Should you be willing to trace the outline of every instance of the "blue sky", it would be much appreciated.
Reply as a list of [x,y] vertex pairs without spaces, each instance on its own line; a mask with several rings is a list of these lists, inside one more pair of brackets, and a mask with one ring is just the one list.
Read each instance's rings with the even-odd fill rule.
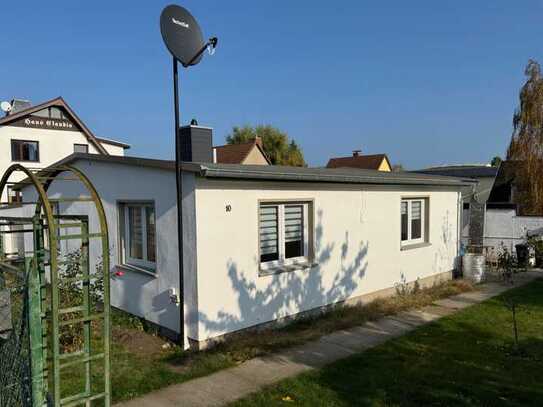
[[[543,62],[542,1],[343,1],[339,2],[321,1],[181,1],[199,20],[205,36],[218,35],[220,44],[214,57],[206,56],[198,66],[181,71],[181,111],[184,124],[194,117],[202,124],[214,127],[214,144],[221,144],[233,125],[269,123],[284,130],[300,144],[310,165],[324,165],[329,157],[346,155],[359,147],[366,153],[387,153],[393,163],[400,163],[411,169],[446,163],[485,162],[495,155],[504,153],[511,134],[511,118],[518,101],[518,91],[524,80],[523,71],[529,57]],[[97,1],[88,2],[64,1],[7,2],[0,13],[1,34],[0,99],[27,98],[36,103],[61,95],[97,135],[132,143],[131,155],[173,158],[173,130],[171,72],[171,59],[162,42],[158,25],[160,11],[169,1]]]

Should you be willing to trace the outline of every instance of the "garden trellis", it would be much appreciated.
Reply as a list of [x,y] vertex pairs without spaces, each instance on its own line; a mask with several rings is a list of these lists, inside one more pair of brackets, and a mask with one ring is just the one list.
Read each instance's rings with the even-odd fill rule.
[[[7,211],[9,215],[0,217],[0,406],[91,406],[95,401],[110,406],[110,346],[109,253],[108,232],[104,209],[97,192],[87,177],[77,168],[70,166],[50,167],[44,170],[27,168],[17,163],[8,169],[0,182],[0,195],[9,186],[13,189],[26,187],[21,201],[0,203],[0,214]],[[76,182],[86,194],[72,197],[60,197],[53,200],[47,193],[55,182]],[[15,250],[7,245],[9,236],[21,236]],[[92,257],[89,250],[91,243],[98,245],[101,255]],[[64,340],[69,335],[77,336],[76,347],[67,345]],[[32,201],[25,201],[28,188],[33,189],[37,198]],[[65,252],[68,246],[76,248],[79,254],[76,259]],[[96,217],[95,231],[89,221],[89,213]],[[73,385],[74,376],[81,379],[79,388]],[[16,182],[9,182],[15,177],[21,178],[22,173],[24,180]],[[72,385],[62,386],[68,376]],[[66,287],[76,287],[75,291],[66,292]],[[100,264],[95,270],[91,270],[91,264]],[[66,206],[66,213],[61,212],[61,204]],[[94,287],[100,287],[100,294],[93,291]]]

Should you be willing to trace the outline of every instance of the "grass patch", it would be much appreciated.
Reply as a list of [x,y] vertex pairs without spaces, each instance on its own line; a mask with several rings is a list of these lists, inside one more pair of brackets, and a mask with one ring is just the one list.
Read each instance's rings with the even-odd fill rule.
[[[509,291],[497,297],[420,328],[405,336],[392,340],[377,347],[332,364],[322,369],[285,380],[253,396],[233,404],[238,407],[249,406],[291,405],[306,406],[352,406],[369,405],[373,406],[396,405],[400,406],[455,405],[495,405],[512,406],[541,405],[543,396],[543,279],[539,279],[524,286]],[[511,310],[505,306],[512,300],[518,304],[519,348],[514,345]]]
[[[266,330],[264,334],[255,334],[248,331],[234,336],[229,340],[204,353],[208,354],[219,353],[227,355],[235,363],[239,363],[254,357],[261,356],[283,350],[288,347],[299,345],[335,331],[346,329],[363,324],[368,321],[374,320],[409,309],[421,307],[432,304],[434,301],[474,289],[470,283],[464,280],[456,280],[447,282],[424,289],[417,288],[411,289],[402,288],[397,291],[402,294],[389,298],[377,299],[365,305],[341,306],[332,307],[322,314],[298,319],[280,328]],[[185,353],[184,358],[190,360],[193,354]]]
[[[320,315],[297,320],[281,328],[269,329],[258,334],[250,333],[241,333],[210,350],[199,352],[184,352],[177,346],[164,341],[155,336],[138,318],[132,317],[115,309],[112,314],[113,334],[111,361],[112,398],[114,402],[131,399],[172,384],[179,383],[223,369],[234,366],[251,358],[272,353],[316,339],[331,332],[360,325],[369,320],[373,320],[411,308],[428,305],[436,300],[474,289],[469,283],[459,280],[444,283],[427,289],[401,290],[402,295],[386,299],[379,299],[362,306],[341,306],[335,307]],[[64,395],[74,394],[82,385],[82,372],[72,368],[63,382]],[[93,381],[98,386],[102,386],[103,374],[98,368],[93,374]],[[93,343],[97,348],[99,343]]]

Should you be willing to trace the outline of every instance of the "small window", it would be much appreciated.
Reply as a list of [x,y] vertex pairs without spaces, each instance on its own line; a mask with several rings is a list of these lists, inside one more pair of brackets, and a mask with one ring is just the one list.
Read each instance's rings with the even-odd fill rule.
[[86,144],[74,144],[74,153],[88,153],[88,145]]
[[39,141],[11,140],[12,161],[26,161],[39,162]]
[[309,209],[310,203],[268,203],[260,205],[259,212],[259,235],[260,263],[263,270],[282,266],[308,262],[309,252],[309,229],[308,225]]
[[53,119],[62,119],[62,111],[57,107],[50,107],[49,110],[49,117]]
[[8,203],[21,203],[22,201],[22,194],[19,190],[14,190],[12,185],[8,185],[7,187],[7,191]]
[[120,205],[120,218],[123,226],[121,231],[122,239],[122,251],[123,263],[134,266],[143,268],[150,271],[155,271],[156,255],[156,222],[154,205],[151,203],[125,203]]
[[427,241],[425,226],[426,228],[426,212],[427,208],[426,199],[404,199],[401,203],[401,245],[407,245],[421,243]]

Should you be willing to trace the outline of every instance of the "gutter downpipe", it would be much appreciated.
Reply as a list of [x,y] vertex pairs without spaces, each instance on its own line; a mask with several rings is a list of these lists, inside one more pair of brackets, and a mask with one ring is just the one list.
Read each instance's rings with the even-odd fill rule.
[[462,192],[458,190],[457,195],[457,250],[456,255],[457,259],[457,263],[456,268],[457,266],[456,276],[458,279],[461,275],[462,269],[461,244],[463,226],[462,222],[463,216],[463,207]]

